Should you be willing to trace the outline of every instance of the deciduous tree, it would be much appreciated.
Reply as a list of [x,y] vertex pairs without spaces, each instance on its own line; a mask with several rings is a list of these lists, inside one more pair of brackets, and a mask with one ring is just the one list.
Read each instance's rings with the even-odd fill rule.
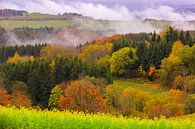
[[88,82],[82,80],[80,81],[76,81],[70,84],[64,92],[64,96],[60,98],[61,103],[60,101],[61,109],[63,110],[67,109],[80,111],[89,112],[95,112],[106,111],[106,103],[105,101],[101,95],[99,90],[92,84]]
[[5,106],[9,104],[10,95],[9,95],[5,89],[1,88],[0,89],[0,105],[1,105]]
[[170,91],[163,93],[153,97],[147,104],[144,110],[148,115],[151,118],[163,116],[168,117],[181,116],[185,114],[184,105],[186,98],[185,93],[181,91],[177,90],[170,90]]
[[144,107],[146,106],[146,102],[149,101],[150,96],[147,93],[141,92],[131,88],[127,88],[125,89],[124,89],[120,97],[120,102],[122,114],[127,115],[139,115],[139,113],[143,112]]
[[110,70],[113,75],[118,76],[123,76],[127,75],[131,72],[132,72],[133,68],[135,71],[136,67],[135,65],[138,58],[136,54],[136,50],[132,48],[126,47],[124,48],[123,48],[118,51],[113,53],[110,60]]

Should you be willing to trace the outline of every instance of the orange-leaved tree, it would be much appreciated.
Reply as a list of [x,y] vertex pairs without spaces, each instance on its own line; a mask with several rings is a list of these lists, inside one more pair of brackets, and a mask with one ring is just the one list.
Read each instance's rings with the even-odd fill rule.
[[16,106],[14,107],[18,107],[18,108],[22,106],[23,107],[27,107],[27,108],[31,107],[32,104],[31,101],[30,97],[28,95],[28,85],[27,87],[26,83],[19,81],[15,81],[13,85],[12,86],[12,94],[10,100],[10,104]]
[[154,80],[154,76],[156,72],[156,67],[154,66],[150,66],[149,72],[148,74],[148,78],[151,82],[152,81]]
[[17,92],[13,94],[12,94],[10,102],[12,106],[13,104],[14,106],[19,108],[20,107],[25,107],[30,108],[32,104],[31,101],[31,99],[26,95],[24,93]]
[[1,105],[5,106],[9,104],[9,101],[10,97],[6,90],[2,88],[0,88],[0,105]]
[[101,94],[98,88],[97,88],[92,84],[90,82],[83,80],[79,80],[81,81],[76,81],[71,83],[64,91],[64,97],[63,95],[60,99],[60,104],[61,110],[66,110],[66,109],[70,110],[74,110],[88,112],[102,112],[106,111],[106,102],[101,95]]

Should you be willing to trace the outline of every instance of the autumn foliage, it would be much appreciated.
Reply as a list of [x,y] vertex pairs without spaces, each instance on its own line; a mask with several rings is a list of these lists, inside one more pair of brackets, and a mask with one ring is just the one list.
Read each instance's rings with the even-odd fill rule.
[[148,74],[148,78],[151,82],[152,81],[154,80],[154,76],[156,72],[156,70],[155,66],[150,66],[149,72]]
[[10,101],[11,105],[12,105],[19,108],[20,107],[25,107],[30,108],[32,105],[31,101],[28,96],[22,93],[18,92],[16,93],[15,93],[11,96],[11,100]]
[[186,97],[184,92],[177,90],[170,90],[170,91],[163,93],[153,97],[154,98],[149,101],[144,109],[146,113],[147,113],[150,118],[158,117],[162,116],[169,117],[181,116],[185,114],[185,107],[184,105]]
[[70,47],[66,46],[66,47],[63,45],[58,44],[54,44],[52,45],[47,45],[46,47],[42,48],[40,52],[42,58],[43,57],[48,57],[53,58],[59,56],[69,55],[70,56],[74,56],[78,54],[78,52],[74,47]]
[[9,104],[9,101],[10,97],[6,90],[2,88],[0,88],[0,105],[1,105],[5,106]]
[[127,115],[138,115],[143,112],[144,107],[146,106],[146,102],[149,100],[150,96],[146,93],[130,88],[125,88],[127,89],[124,89],[121,95],[119,100],[120,102],[122,114]]
[[120,38],[122,36],[119,34],[113,34],[113,35],[108,37],[104,37],[98,40],[96,41],[98,42],[102,42],[100,43],[104,42],[108,42],[112,40]]
[[11,105],[9,106],[14,106],[19,108],[20,107],[25,107],[30,108],[32,106],[30,96],[29,98],[25,90],[25,88],[26,88],[24,83],[22,82],[16,81],[14,85],[12,87],[12,93],[10,96],[8,93],[4,88],[0,88],[0,105],[4,106]]
[[101,44],[97,42],[98,43],[87,45],[89,46],[84,47],[84,48],[80,54],[79,56],[83,61],[91,63],[94,63],[102,57],[107,55],[111,54],[112,46],[112,44],[110,43]]
[[173,88],[181,90],[184,90],[184,87],[185,79],[181,76],[180,75],[178,76],[174,79],[173,86]]
[[16,63],[28,61],[32,61],[33,62],[35,60],[33,56],[20,56],[20,55],[17,51],[14,55],[14,56],[8,58],[7,63],[13,63],[11,64]]
[[97,112],[106,111],[106,102],[101,95],[100,91],[92,84],[86,81],[80,80],[82,81],[76,81],[71,83],[64,91],[64,97],[63,95],[60,99],[60,104],[61,110],[67,110],[65,109],[74,110],[88,112]]

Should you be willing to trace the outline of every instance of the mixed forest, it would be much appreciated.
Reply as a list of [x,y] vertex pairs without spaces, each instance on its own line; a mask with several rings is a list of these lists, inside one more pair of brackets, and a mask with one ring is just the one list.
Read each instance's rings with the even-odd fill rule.
[[[17,115],[16,111],[25,112],[26,115],[21,117],[22,120],[28,118],[27,114],[33,115],[33,112],[37,112],[41,116],[47,119],[41,111],[42,109],[47,115],[57,118],[53,121],[68,119],[66,125],[71,125],[71,120],[76,120],[78,116],[78,122],[75,128],[80,127],[79,123],[83,120],[87,123],[87,119],[91,119],[92,123],[88,124],[84,128],[103,128],[102,125],[106,126],[105,128],[119,128],[120,126],[124,128],[130,128],[126,121],[132,119],[132,128],[175,128],[188,129],[193,128],[194,123],[186,122],[186,124],[178,126],[179,120],[175,124],[165,125],[175,118],[195,113],[195,37],[192,32],[179,30],[170,27],[166,27],[159,33],[143,33],[115,34],[109,37],[105,37],[95,41],[78,45],[74,47],[57,44],[18,45],[14,46],[1,45],[0,50],[0,111],[0,115],[5,116],[5,119],[0,118],[0,124],[4,128],[9,128],[9,124],[6,125],[6,120],[12,121],[8,114],[13,115],[13,120]],[[30,123],[17,124],[13,122],[11,128],[25,128]],[[50,123],[44,123],[50,128],[58,128],[50,119]],[[142,121],[148,124],[139,123],[133,124],[136,121]],[[32,124],[27,128],[37,128]],[[169,122],[161,117],[170,118]],[[52,28],[48,28],[44,31],[52,31]],[[42,119],[34,115],[39,120],[38,124]],[[4,37],[0,37],[0,41],[3,41]],[[158,127],[153,127],[155,122]],[[136,120],[130,117],[138,117]],[[65,127],[59,124],[59,128]],[[38,126],[44,128],[44,124]],[[119,122],[119,126],[114,122]],[[6,109],[10,111],[5,113]],[[96,113],[100,113],[99,117]],[[32,123],[34,121],[29,118]],[[111,123],[114,126],[110,127]],[[77,114],[76,112],[82,112]],[[148,119],[154,119],[154,121]],[[65,128],[71,128],[72,126]]]

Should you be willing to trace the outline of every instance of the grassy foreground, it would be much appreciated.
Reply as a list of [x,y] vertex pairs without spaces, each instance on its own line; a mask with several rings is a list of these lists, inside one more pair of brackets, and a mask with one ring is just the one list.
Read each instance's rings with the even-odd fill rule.
[[195,126],[195,113],[192,114],[187,115],[177,118],[178,119],[188,119],[192,121]]
[[146,119],[141,120],[137,118],[135,118],[115,117],[110,115],[98,114],[93,115],[89,114],[79,113],[75,112],[73,113],[66,111],[67,112],[51,111],[30,110],[22,108],[20,109],[12,108],[0,107],[0,128],[3,129],[194,129],[195,126],[189,120],[177,119],[167,120],[163,118],[159,119],[152,120]]

